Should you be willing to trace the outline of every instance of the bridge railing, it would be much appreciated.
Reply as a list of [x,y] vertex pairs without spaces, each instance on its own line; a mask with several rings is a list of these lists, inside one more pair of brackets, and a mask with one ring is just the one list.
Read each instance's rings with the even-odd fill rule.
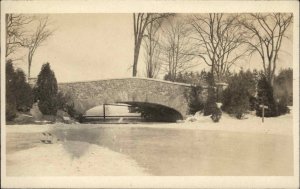
[[126,119],[130,119],[134,118],[139,120],[142,119],[142,115],[108,115],[106,113],[106,106],[120,106],[133,107],[130,105],[124,104],[106,103],[102,105],[103,107],[103,111],[102,115],[83,115],[81,119],[81,122],[96,121],[101,121],[105,122],[107,121],[116,120],[116,118],[119,118],[118,122],[120,122],[120,120],[126,118]]

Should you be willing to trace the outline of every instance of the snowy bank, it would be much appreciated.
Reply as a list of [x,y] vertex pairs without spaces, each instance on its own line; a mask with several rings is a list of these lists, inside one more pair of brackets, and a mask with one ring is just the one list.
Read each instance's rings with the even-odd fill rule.
[[183,125],[190,128],[199,128],[205,130],[220,130],[236,132],[244,132],[272,134],[287,135],[293,135],[293,118],[292,113],[276,117],[264,118],[264,122],[262,122],[262,118],[251,114],[247,114],[246,118],[240,120],[227,114],[223,112],[222,116],[219,122],[215,123],[211,120],[210,116],[205,116],[197,114],[188,118]]
[[[136,175],[141,176],[146,175],[143,169],[138,166],[136,162],[127,156],[96,145],[85,144],[89,146],[81,157],[74,157],[69,153],[64,144],[53,144],[49,145],[45,144],[46,145],[15,152],[7,155],[7,175],[10,176],[112,176],[129,175],[133,176]],[[74,146],[78,147],[78,143]]]
[[190,118],[182,122],[176,123],[150,123],[126,124],[66,124],[60,123],[40,125],[7,125],[6,130],[7,133],[36,133],[41,132],[50,131],[57,128],[62,129],[93,128],[104,127],[112,127],[116,128],[120,127],[137,128],[143,127],[148,128],[156,128],[179,129],[195,129],[200,130],[223,131],[235,132],[256,133],[268,134],[289,135],[293,135],[293,117],[292,113],[280,116],[279,117],[265,118],[264,123],[262,123],[262,119],[254,115],[248,114],[246,118],[241,120],[234,118],[223,112],[222,116],[219,122],[215,123],[211,120],[210,116],[197,115],[192,117],[193,122],[189,121]]

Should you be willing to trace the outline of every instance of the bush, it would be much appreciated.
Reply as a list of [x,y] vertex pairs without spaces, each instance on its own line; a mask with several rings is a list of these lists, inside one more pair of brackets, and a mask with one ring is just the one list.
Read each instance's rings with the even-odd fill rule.
[[281,115],[288,113],[290,113],[290,109],[287,107],[288,101],[288,99],[284,97],[283,97],[279,100],[278,105],[278,114]]
[[214,87],[209,87],[208,90],[208,95],[206,103],[204,105],[204,116],[206,116],[211,115],[216,108],[218,108],[216,102],[216,96]]
[[211,118],[213,121],[214,122],[219,122],[220,118],[221,120],[222,113],[221,109],[217,107],[213,109],[212,113]]
[[212,114],[215,108],[217,108],[216,101],[217,100],[216,97],[215,84],[213,74],[210,72],[208,72],[205,77],[206,83],[208,84],[208,88],[207,90],[208,94],[207,99],[204,105],[204,116],[207,116]]
[[77,119],[81,116],[80,115],[74,108],[74,103],[70,94],[66,93],[68,94],[64,94],[61,92],[60,91],[57,95],[57,108],[58,110],[62,110],[66,112],[72,117]]
[[58,92],[57,97],[57,109],[62,110],[66,112],[67,110],[67,105],[68,101],[67,97],[64,93],[60,92]]
[[169,81],[176,81],[176,78],[173,78],[175,77],[170,74],[172,73],[168,73],[164,76],[164,80]]
[[[274,98],[273,93],[273,89],[269,82],[267,81],[266,77],[262,74],[260,74],[260,78],[258,82],[257,91],[257,96],[258,104],[260,105],[264,105],[268,107],[265,111],[264,116],[267,117],[273,117],[281,115],[278,112],[278,106]],[[261,117],[262,115],[262,108],[258,106],[256,109],[256,115]]]
[[15,101],[13,100],[8,100],[8,98],[6,98],[7,101],[11,101],[8,103],[6,103],[6,121],[12,121],[16,116],[16,111],[17,113]]
[[253,96],[250,96],[249,99],[250,107],[250,111],[252,111],[256,110],[257,106],[258,108],[258,103],[257,99]]
[[202,91],[204,89],[200,86],[192,86],[192,88],[190,92],[189,93],[185,93],[185,96],[188,102],[189,110],[189,114],[194,114],[198,111],[202,111],[204,107],[204,105],[203,101],[199,98],[199,95]]
[[41,70],[38,76],[35,93],[36,91],[36,98],[38,101],[38,106],[41,112],[45,115],[56,115],[57,111],[57,94],[58,90],[57,81],[54,73],[50,68],[50,67],[49,63],[47,63],[43,65]]
[[228,87],[224,90],[223,94],[222,103],[222,110],[230,114],[233,114],[236,118],[241,119],[248,110],[255,107],[256,100],[255,99],[252,95],[254,95],[255,91],[255,79],[251,72],[250,71],[244,72],[242,71],[238,74],[234,74],[229,81]]
[[21,69],[14,70],[13,64],[11,60],[8,60],[6,64],[6,118],[7,120],[11,120],[16,117],[16,112],[19,111],[25,112],[29,111],[32,107],[33,103],[33,96],[32,91],[30,86],[26,81],[26,77],[24,73]]
[[233,90],[232,88],[228,88],[228,90],[225,90],[223,94],[223,101],[222,110],[230,114],[233,114],[236,118],[241,119],[245,113],[249,110],[250,106],[249,97],[246,90],[242,89],[243,87],[240,90],[240,91]]
[[10,121],[16,117],[16,106],[15,85],[15,73],[11,59],[6,62],[6,120],[9,121]]
[[18,111],[26,112],[30,110],[32,108],[33,102],[33,95],[32,90],[30,86],[26,81],[26,78],[24,73],[21,69],[17,69],[16,72],[16,80],[15,84],[16,90],[16,106]]
[[287,105],[292,105],[293,103],[293,71],[290,67],[289,69],[286,69],[280,70],[279,75],[275,77],[274,82],[274,95],[276,99],[280,99],[281,100],[284,98],[286,98]]

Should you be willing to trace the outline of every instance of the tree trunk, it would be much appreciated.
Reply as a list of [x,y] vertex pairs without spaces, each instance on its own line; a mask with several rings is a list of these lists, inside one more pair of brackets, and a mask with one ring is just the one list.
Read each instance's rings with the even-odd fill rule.
[[140,47],[136,46],[134,51],[134,55],[133,68],[133,74],[132,72],[133,75],[131,76],[136,77],[137,73],[137,67],[139,52],[139,48]]
[[214,71],[215,73],[215,65],[214,61],[212,61],[211,72],[211,85],[214,86],[215,84]]
[[135,46],[134,52],[134,56],[133,69],[133,75],[131,76],[136,77],[137,73],[137,67],[139,55],[140,48],[142,40],[142,37],[139,37],[137,40],[137,42]]
[[30,78],[30,74],[31,66],[32,58],[30,54],[30,53],[29,51],[28,58],[28,74],[27,79],[28,77],[28,83]]
[[30,73],[31,63],[29,63],[28,68],[28,83],[30,78]]
[[6,26],[6,46],[5,44],[6,47],[5,58],[9,57],[8,56],[8,26],[7,28],[8,22],[8,15],[10,14],[6,14],[5,19],[6,24],[5,22]]
[[274,76],[270,78],[270,84],[273,88],[274,81]]

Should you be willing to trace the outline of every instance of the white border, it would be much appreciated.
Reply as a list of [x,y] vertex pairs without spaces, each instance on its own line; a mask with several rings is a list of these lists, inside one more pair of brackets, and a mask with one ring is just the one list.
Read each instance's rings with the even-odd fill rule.
[[97,188],[101,187],[110,188],[132,187],[163,188],[200,188],[220,188],[224,187],[237,188],[299,188],[299,182],[298,178],[299,174],[299,111],[299,28],[299,1],[198,1],[194,0],[188,1],[166,0],[167,1],[125,0],[113,0],[93,1],[89,0],[81,1],[68,1],[1,1],[1,46],[3,50],[5,38],[4,23],[4,17],[5,13],[121,13],[144,12],[174,12],[189,13],[222,12],[226,13],[267,12],[294,12],[293,60],[294,70],[294,119],[294,147],[295,151],[294,158],[294,176],[286,177],[204,177],[130,177],[25,177],[5,177],[5,132],[5,99],[4,95],[5,87],[5,75],[4,52],[1,53],[1,126],[1,140],[2,146],[1,151],[2,155],[1,162],[1,187],[28,187],[32,188],[51,187],[67,187],[86,188],[84,187]]

